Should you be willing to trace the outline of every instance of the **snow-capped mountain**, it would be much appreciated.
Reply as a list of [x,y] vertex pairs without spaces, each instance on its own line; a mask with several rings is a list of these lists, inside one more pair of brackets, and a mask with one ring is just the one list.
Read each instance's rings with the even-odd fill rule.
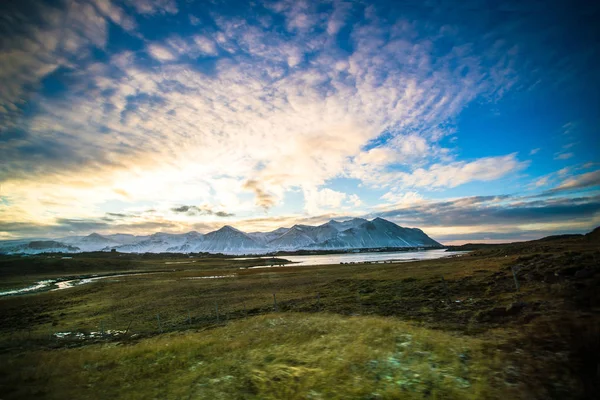
[[[122,244],[130,244],[135,243],[148,238],[150,236],[137,236],[130,234],[114,234],[110,235],[102,235],[106,238],[114,241],[115,242]],[[194,232],[189,232],[192,233]]]
[[8,243],[4,242],[0,243],[0,253],[7,254],[29,254],[52,253],[62,253],[81,252],[82,250],[77,247],[71,246],[67,244],[53,240],[35,240],[31,241],[11,241]]
[[[149,253],[172,252],[193,252],[193,249],[182,250],[182,246],[194,241],[201,241],[203,236],[203,235],[197,232],[190,232],[183,234],[172,234],[159,232],[148,236],[144,236],[138,241],[134,241],[127,244],[113,246],[109,246],[120,252],[131,253]],[[106,250],[106,247],[98,250]]]
[[317,243],[311,238],[309,233],[312,227],[304,225],[295,225],[277,238],[268,243],[271,247],[281,250],[292,250],[310,247]]
[[264,245],[270,242],[279,237],[285,233],[290,229],[288,228],[282,228],[284,227],[268,232],[253,232],[246,234],[256,241]]
[[359,225],[349,229],[341,231],[338,235],[321,243],[319,247],[329,249],[363,248],[386,247],[438,247],[442,245],[427,236],[424,232],[417,228],[404,228],[386,220],[380,218],[376,218],[372,221],[367,221]]
[[368,220],[361,218],[355,218],[350,220],[341,222],[333,220],[330,221],[323,225],[328,225],[334,228],[339,231],[343,231],[348,229],[357,227],[363,224],[364,223],[368,222]]
[[68,245],[79,248],[80,250],[85,252],[94,251],[99,251],[107,247],[114,246],[119,246],[121,243],[103,236],[96,233],[89,234],[91,235],[80,237],[81,236],[76,236],[60,239],[59,241]]
[[267,247],[243,232],[230,226],[225,226],[216,231],[206,234],[202,243],[198,251],[213,253],[237,254],[264,253],[270,251]]
[[340,222],[333,220],[319,226],[295,225],[290,228],[281,228],[268,232],[256,232],[246,233],[230,226],[225,226],[213,232],[202,234],[194,231],[183,234],[157,233],[146,236],[137,236],[125,234],[102,235],[95,233],[85,236],[74,236],[55,240],[15,241],[0,242],[0,253],[22,253],[35,254],[45,252],[115,251],[130,253],[147,253],[173,252],[182,253],[201,252],[231,254],[262,254],[279,251],[312,250],[340,250],[386,248],[442,247],[442,245],[429,237],[419,228],[404,228],[384,219],[376,218],[371,221],[359,218]]

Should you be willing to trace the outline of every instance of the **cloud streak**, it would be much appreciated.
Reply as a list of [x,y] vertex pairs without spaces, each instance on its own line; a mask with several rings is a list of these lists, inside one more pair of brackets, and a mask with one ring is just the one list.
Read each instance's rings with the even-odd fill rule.
[[519,232],[537,232],[537,238],[544,234],[539,232],[551,233],[555,229],[567,230],[568,226],[577,227],[577,232],[588,232],[600,223],[600,197],[596,195],[573,198],[558,198],[543,200],[530,200],[509,195],[500,196],[481,196],[442,201],[422,200],[405,204],[386,206],[387,210],[372,215],[390,219],[400,225],[421,227],[438,240],[458,240],[465,237],[480,238],[495,232],[506,239],[510,237],[517,238]]
[[581,189],[585,189],[600,186],[600,170],[590,172],[573,176],[566,179],[559,185],[545,193],[547,194],[552,194],[560,192],[572,191]]
[[206,206],[202,206],[200,207],[192,205],[181,205],[170,209],[175,213],[184,213],[189,216],[202,215],[214,215],[218,217],[230,217],[236,215],[232,213],[228,213],[224,211],[213,211],[210,207]]

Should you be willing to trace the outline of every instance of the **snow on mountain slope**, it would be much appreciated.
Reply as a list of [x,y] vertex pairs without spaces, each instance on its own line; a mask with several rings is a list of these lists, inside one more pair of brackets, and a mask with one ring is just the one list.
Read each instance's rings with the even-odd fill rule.
[[130,234],[112,234],[110,235],[103,235],[104,237],[113,241],[120,244],[130,244],[145,240],[149,238],[149,236],[137,236]]
[[295,225],[282,235],[268,243],[269,247],[271,248],[283,250],[295,250],[301,248],[305,248],[316,243],[314,239],[309,236],[310,228],[314,228],[299,225]]
[[70,253],[81,252],[82,250],[77,247],[56,241],[52,240],[39,240],[35,241],[28,241],[30,242],[16,244],[12,246],[0,247],[0,252],[7,254],[30,254],[53,253]]
[[179,249],[190,241],[195,241],[201,239],[202,235],[196,232],[192,232],[184,234],[172,234],[159,232],[151,235],[145,239],[138,242],[114,247],[118,252],[143,253],[148,252],[152,253],[167,252],[183,252]]
[[82,251],[87,252],[96,251],[100,251],[108,247],[120,246],[120,243],[103,236],[96,233],[89,234],[90,235],[82,237],[71,237],[62,239],[61,242],[77,247]]
[[408,247],[441,247],[441,244],[428,237],[423,231],[417,228],[407,228],[401,227],[391,222],[381,218],[375,218],[372,222],[378,231],[384,231],[386,236],[391,240],[402,241],[406,242]]
[[270,242],[284,234],[290,229],[288,228],[282,228],[284,227],[268,232],[253,232],[246,234],[259,243],[265,245]]
[[233,254],[264,253],[268,251],[268,248],[264,245],[255,240],[250,236],[243,232],[230,226],[225,226],[218,230],[207,234],[206,234],[203,241],[199,247],[198,251],[214,253]]
[[315,246],[316,248],[333,249],[368,248],[389,247],[441,247],[439,243],[430,238],[419,229],[404,228],[380,218],[376,218],[372,222],[367,221],[360,225],[341,232],[334,238]]
[[317,244],[336,237],[339,232],[337,228],[333,226],[329,222],[320,226],[299,225],[295,225],[279,237],[268,242],[269,247],[282,250],[294,250],[306,248],[317,245]]
[[384,219],[376,218],[371,221],[359,218],[341,222],[333,220],[319,226],[295,225],[290,228],[279,228],[273,231],[246,233],[230,226],[225,226],[218,230],[206,234],[202,234],[194,231],[183,234],[157,233],[147,236],[136,236],[124,234],[101,235],[94,233],[87,236],[74,236],[51,241],[45,240],[25,240],[0,242],[0,253],[25,253],[34,254],[48,252],[109,251],[113,248],[120,252],[146,253],[173,252],[184,253],[197,252],[221,253],[234,255],[241,254],[262,254],[281,250],[290,251],[305,249],[338,249],[343,250],[364,248],[441,247],[439,243],[430,238],[418,228],[404,228]]
[[335,220],[331,220],[327,223],[324,225],[329,225],[341,232],[361,225],[364,223],[368,222],[368,220],[361,218],[355,218],[347,221],[339,222]]
[[319,243],[329,239],[333,238],[339,234],[339,230],[335,227],[330,224],[331,223],[327,223],[319,226],[313,227],[306,233],[317,243]]
[[0,241],[0,253],[3,254],[7,254],[12,253],[14,249],[19,248],[28,244],[33,241],[41,240],[45,240],[44,239],[40,239],[36,238],[37,239],[14,239],[2,241]]

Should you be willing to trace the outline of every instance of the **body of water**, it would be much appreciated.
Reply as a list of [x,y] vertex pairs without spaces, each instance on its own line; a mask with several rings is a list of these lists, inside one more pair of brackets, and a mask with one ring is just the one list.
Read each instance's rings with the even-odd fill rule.
[[80,278],[68,280],[64,280],[64,278],[60,278],[40,281],[31,286],[19,289],[4,291],[0,291],[0,297],[48,291],[61,290],[97,281],[102,279],[123,277],[156,274],[165,272],[144,272],[140,273],[132,273],[116,274],[100,276],[95,276],[84,278]]
[[[355,263],[366,263],[403,262],[434,259],[460,255],[467,253],[463,251],[447,251],[443,249],[435,250],[397,252],[376,252],[354,253],[335,254],[315,255],[281,256],[277,257],[291,261],[297,265],[319,265]],[[263,266],[249,267],[252,268],[270,268],[271,266]]]

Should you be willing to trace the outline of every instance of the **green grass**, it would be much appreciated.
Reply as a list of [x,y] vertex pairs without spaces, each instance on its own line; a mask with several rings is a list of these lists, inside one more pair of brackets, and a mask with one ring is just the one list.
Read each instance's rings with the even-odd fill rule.
[[185,398],[209,399],[404,398],[408,399],[427,398],[475,399],[493,395],[494,389],[486,382],[489,366],[483,356],[481,339],[460,338],[453,334],[421,328],[397,320],[378,317],[345,317],[328,314],[309,315],[290,313],[258,316],[210,330],[172,333],[142,340],[134,344],[102,344],[73,349],[45,350],[26,354],[0,366],[5,398],[25,398],[41,396],[51,399],[78,398],[180,399]]
[[158,271],[179,271],[189,269],[237,269],[250,266],[278,264],[283,264],[287,262],[280,258],[272,258],[241,260],[236,260],[232,257],[196,254],[191,257],[185,254],[134,254],[98,252],[94,253],[68,254],[43,254],[35,256],[5,255],[0,255],[0,290],[15,289],[26,287],[40,280],[68,277],[89,276],[95,274],[134,273]]
[[[276,294],[279,311],[310,312],[324,311],[346,315],[358,314],[395,316],[422,321],[453,323],[459,326],[479,309],[477,305],[467,302],[452,306],[450,314],[440,278],[445,275],[453,299],[473,297],[480,298],[486,288],[484,283],[469,285],[462,283],[458,285],[456,280],[471,276],[473,269],[480,268],[480,263],[472,260],[447,259],[424,262],[372,265],[367,268],[361,265],[293,267],[249,270],[230,263],[214,263],[209,260],[184,269],[167,273],[111,278],[67,290],[4,298],[0,300],[0,308],[6,317],[0,321],[0,328],[7,332],[13,330],[45,334],[52,332],[79,330],[97,330],[101,322],[111,329],[123,329],[131,323],[135,332],[151,332],[157,330],[156,315],[160,315],[166,329],[179,329],[191,314],[194,323],[202,326],[216,322],[215,303],[219,306],[221,320],[238,318],[247,314],[255,315],[273,311],[273,293]],[[510,260],[486,260],[486,273],[494,273]],[[192,277],[235,274],[235,278],[217,279],[188,279]],[[511,283],[507,276],[506,284],[509,291]],[[462,309],[463,315],[455,313],[456,309]],[[453,322],[447,319],[461,317]],[[320,294],[319,305],[315,298]]]

